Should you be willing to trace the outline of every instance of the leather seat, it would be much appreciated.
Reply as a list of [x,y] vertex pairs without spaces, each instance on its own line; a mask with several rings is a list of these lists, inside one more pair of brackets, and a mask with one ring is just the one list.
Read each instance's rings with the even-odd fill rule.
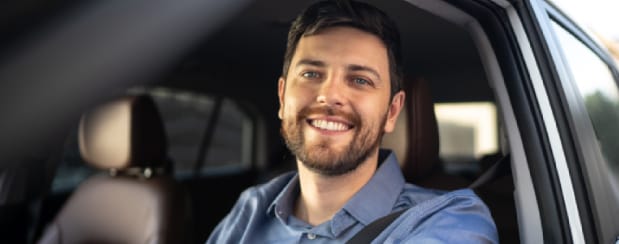
[[162,121],[153,101],[150,97],[143,95],[125,97],[105,105],[83,116],[79,128],[79,143],[81,155],[88,164],[105,171],[86,179],[72,195],[42,236],[40,243],[181,243],[189,241],[184,239],[188,221],[188,199],[183,190],[166,171],[167,144]]
[[[422,79],[411,79],[405,86],[407,97],[405,105],[394,132],[385,135],[382,146],[394,150],[401,164],[403,174],[408,182],[424,187],[445,190],[452,190],[469,187],[473,182],[465,178],[448,174],[443,170],[439,155],[439,136],[438,125],[434,111],[434,108],[428,83]],[[510,173],[492,180],[492,184],[483,184],[474,190],[487,205],[491,212],[496,225],[501,243],[519,243],[519,236],[513,194],[513,180]],[[487,168],[506,156],[500,155],[486,157],[480,161],[483,168]]]
[[435,189],[450,190],[465,188],[472,182],[462,177],[446,174],[443,169],[439,156],[439,137],[438,124],[434,110],[434,104],[432,100],[430,88],[426,80],[419,78],[409,79],[405,82],[406,99],[404,107],[393,132],[384,136],[382,146],[394,150],[400,162],[403,174],[408,182],[421,186]]

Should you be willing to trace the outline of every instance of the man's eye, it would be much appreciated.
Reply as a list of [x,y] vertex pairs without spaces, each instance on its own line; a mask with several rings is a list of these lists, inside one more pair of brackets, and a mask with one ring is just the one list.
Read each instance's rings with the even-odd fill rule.
[[302,76],[306,78],[318,78],[319,76],[320,75],[316,72],[313,72],[309,71],[311,72],[306,72],[302,73]]
[[367,80],[362,78],[354,78],[353,81],[355,84],[360,85],[367,85],[371,84],[370,81]]

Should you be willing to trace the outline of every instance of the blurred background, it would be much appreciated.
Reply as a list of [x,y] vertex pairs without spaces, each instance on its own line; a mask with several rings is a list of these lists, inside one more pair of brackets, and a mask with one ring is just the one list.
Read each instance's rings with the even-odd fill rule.
[[619,23],[619,0],[590,0],[586,1],[578,0],[553,0],[552,2],[577,21],[584,27],[589,29],[608,49],[613,56],[616,64],[619,63],[619,29],[616,24]]

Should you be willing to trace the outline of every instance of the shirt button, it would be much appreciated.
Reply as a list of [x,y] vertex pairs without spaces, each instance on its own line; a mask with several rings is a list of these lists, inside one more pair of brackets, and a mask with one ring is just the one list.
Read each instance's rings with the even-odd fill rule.
[[316,238],[316,234],[312,233],[308,233],[307,236],[308,239],[313,240]]

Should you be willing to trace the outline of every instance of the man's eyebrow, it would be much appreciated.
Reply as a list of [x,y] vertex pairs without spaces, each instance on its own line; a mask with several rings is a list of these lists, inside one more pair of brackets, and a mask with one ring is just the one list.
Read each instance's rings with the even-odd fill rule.
[[310,59],[302,59],[297,62],[296,66],[307,65],[311,66],[324,67],[327,65],[322,61]]
[[[355,64],[351,64],[346,67],[350,71],[365,71],[370,73],[374,75],[378,80],[382,80],[378,72],[374,69],[370,67],[362,65]],[[296,66],[309,65],[309,66],[324,67],[326,66],[326,63],[322,61],[318,60],[310,59],[302,59],[297,62]]]
[[361,65],[351,64],[352,65],[348,65],[348,70],[353,71],[364,71],[372,73],[379,80],[381,80],[381,78],[378,72],[374,69],[370,67]]

